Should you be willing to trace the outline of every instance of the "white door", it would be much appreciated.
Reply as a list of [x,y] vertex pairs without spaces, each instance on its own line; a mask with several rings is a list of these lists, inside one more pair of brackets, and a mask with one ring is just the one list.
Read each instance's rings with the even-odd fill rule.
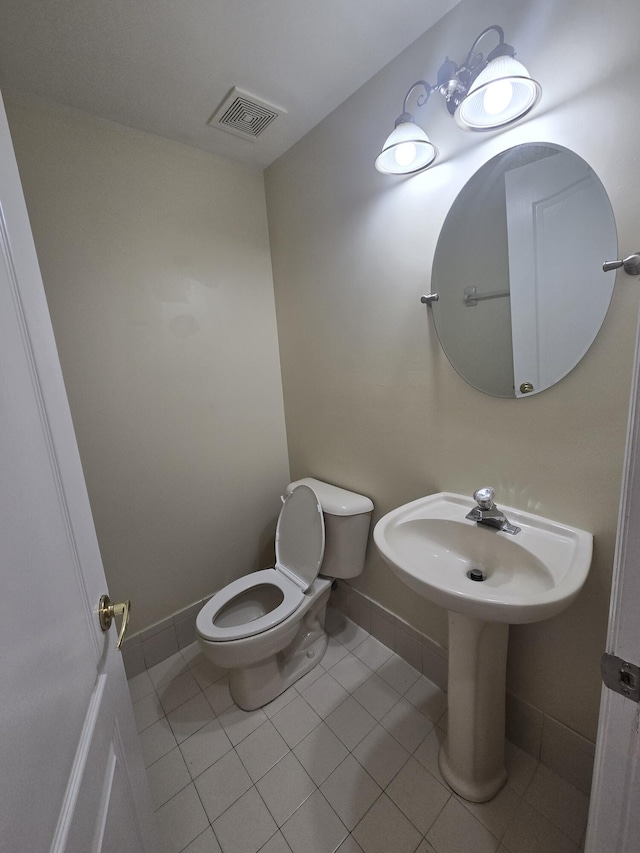
[[152,810],[121,659],[115,648],[115,629],[102,634],[97,615],[99,598],[107,589],[36,256],[5,115],[0,98],[0,643],[0,849],[4,853],[157,852]]
[[[614,220],[606,193],[595,174],[586,163],[575,156],[560,152],[505,173],[505,191],[509,253],[509,270],[515,394],[521,397],[520,385],[527,383],[533,385],[534,393],[550,386],[567,374],[582,358],[596,337],[612,296],[615,276],[602,270],[602,262],[617,244]],[[577,259],[581,270],[589,269],[591,273],[576,275]]]
[[[604,686],[601,701],[593,785],[585,853],[637,853],[640,847],[640,704]],[[640,333],[636,350],[636,358],[625,464],[625,473],[619,518],[607,645],[607,652],[640,667]]]

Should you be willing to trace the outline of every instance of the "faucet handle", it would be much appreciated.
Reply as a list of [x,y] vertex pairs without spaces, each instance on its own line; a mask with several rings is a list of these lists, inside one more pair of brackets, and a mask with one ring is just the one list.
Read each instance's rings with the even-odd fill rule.
[[494,508],[494,500],[495,492],[492,487],[482,487],[474,491],[473,498],[477,503],[480,508],[488,510]]

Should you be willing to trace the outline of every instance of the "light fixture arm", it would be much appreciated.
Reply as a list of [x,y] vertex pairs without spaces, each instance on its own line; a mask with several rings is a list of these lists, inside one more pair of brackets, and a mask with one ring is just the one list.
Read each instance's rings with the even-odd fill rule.
[[497,33],[499,38],[499,44],[487,55],[487,61],[505,53],[504,48],[508,49],[509,55],[514,55],[515,52],[511,46],[506,44],[504,40],[504,30],[498,25],[491,25],[484,30],[476,37],[462,66],[467,68],[473,71],[474,66],[473,61],[475,55],[481,61],[483,61],[483,57],[482,53],[475,54],[475,51],[482,38],[492,31]]
[[[498,25],[491,25],[483,30],[475,39],[462,65],[458,66],[451,60],[447,58],[440,68],[438,74],[438,83],[441,94],[445,97],[449,113],[453,115],[460,104],[464,99],[473,83],[489,62],[500,56],[515,56],[515,49],[504,41],[504,30]],[[483,38],[491,32],[497,33],[498,43],[489,53],[486,57],[476,49]]]
[[[439,68],[435,86],[421,78],[412,84],[404,97],[402,111],[376,160],[376,168],[385,174],[404,175],[414,174],[427,168],[435,161],[438,152],[424,130],[416,124],[411,109],[424,107],[436,89],[444,97],[448,111],[462,129],[476,131],[489,131],[508,126],[524,117],[538,103],[542,89],[515,56],[515,49],[505,42],[503,28],[493,24],[483,30],[474,40],[463,64],[459,65],[447,56]],[[497,43],[486,55],[478,49],[481,41],[490,34],[497,38]]]
[[432,93],[437,87],[430,84],[424,80],[419,80],[411,85],[404,98],[402,114],[396,120],[395,124],[396,126],[403,121],[414,121],[413,115],[408,109],[408,102],[410,97],[416,88],[421,87],[424,89],[424,94],[420,94],[416,99],[416,106],[420,108],[426,105]]
[[[416,88],[421,87],[425,90],[416,100],[417,108],[425,106],[433,92],[437,90],[445,97],[449,111],[452,115],[468,92],[470,87],[478,75],[491,60],[503,55],[514,56],[516,51],[504,41],[504,29],[498,25],[491,25],[483,30],[475,39],[463,64],[459,66],[447,57],[438,70],[437,85],[432,85],[424,80],[418,80],[408,89],[403,102],[403,111],[396,121],[396,126],[403,121],[415,121],[413,114],[407,109],[409,99]],[[491,32],[497,33],[498,43],[485,58],[482,52],[475,51],[483,38]]]

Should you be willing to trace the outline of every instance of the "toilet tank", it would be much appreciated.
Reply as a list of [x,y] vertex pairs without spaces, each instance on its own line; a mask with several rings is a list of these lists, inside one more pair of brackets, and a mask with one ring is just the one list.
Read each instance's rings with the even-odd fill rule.
[[288,494],[299,485],[306,485],[313,489],[317,496],[323,511],[325,526],[325,548],[323,561],[320,570],[322,576],[333,578],[350,578],[359,575],[363,569],[373,502],[367,497],[341,488],[310,477],[291,482],[286,489]]

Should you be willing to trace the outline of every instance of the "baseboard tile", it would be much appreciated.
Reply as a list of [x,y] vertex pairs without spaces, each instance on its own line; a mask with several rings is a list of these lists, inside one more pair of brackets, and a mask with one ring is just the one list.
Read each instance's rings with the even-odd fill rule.
[[211,596],[208,596],[185,607],[165,618],[126,638],[123,643],[123,661],[128,680],[144,670],[160,662],[196,640],[196,622],[197,614]]

